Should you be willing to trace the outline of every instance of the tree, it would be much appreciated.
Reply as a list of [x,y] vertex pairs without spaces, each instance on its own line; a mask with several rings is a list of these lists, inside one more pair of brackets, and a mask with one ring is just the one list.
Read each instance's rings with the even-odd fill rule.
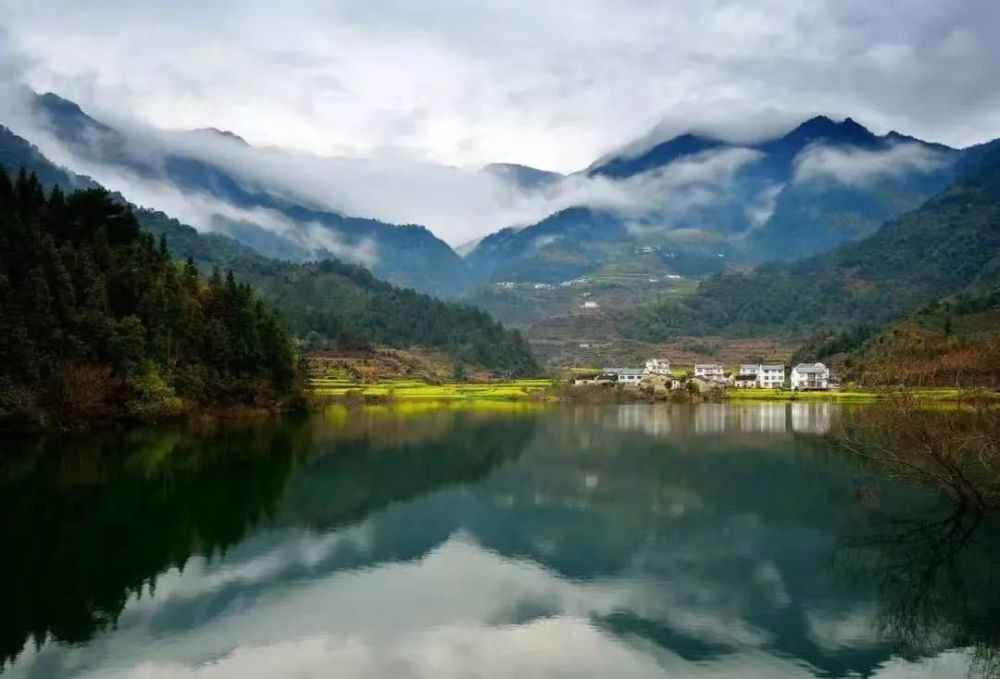
[[[88,190],[64,197],[58,190],[45,197],[35,176],[21,172],[13,187],[0,180],[0,378],[5,396],[0,401],[0,419],[26,403],[37,404],[39,417],[63,421],[108,416],[162,417],[202,403],[221,401],[273,403],[293,391],[297,363],[293,341],[275,314],[229,271],[224,280],[218,271],[205,285],[193,263],[174,264],[164,238],[157,240],[141,231],[132,212],[104,191]],[[123,388],[97,388],[117,384]]]

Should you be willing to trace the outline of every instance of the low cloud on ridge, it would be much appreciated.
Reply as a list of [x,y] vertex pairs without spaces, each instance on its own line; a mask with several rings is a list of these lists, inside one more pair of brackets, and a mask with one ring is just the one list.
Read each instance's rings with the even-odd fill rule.
[[880,151],[855,148],[836,148],[820,144],[807,147],[795,159],[795,181],[830,180],[853,186],[865,186],[882,179],[890,179],[912,173],[927,173],[946,168],[952,161],[948,153],[917,143],[902,142]]
[[3,113],[15,129],[40,147],[51,160],[94,179],[137,204],[161,210],[203,231],[215,230],[218,218],[255,224],[276,234],[313,234],[308,246],[325,249],[340,256],[370,265],[376,254],[371,246],[353,247],[337,241],[330,228],[303,228],[274,210],[239,208],[205,192],[182,191],[165,180],[164,162],[171,155],[188,156],[220,167],[250,191],[264,190],[310,208],[355,217],[373,218],[394,224],[421,224],[454,246],[507,227],[525,227],[568,207],[583,206],[636,214],[653,210],[674,214],[710,202],[732,179],[738,170],[760,158],[757,152],[737,147],[687,156],[667,166],[623,180],[577,173],[543,186],[528,189],[493,173],[397,159],[330,158],[275,148],[255,148],[228,137],[204,132],[162,131],[133,121],[117,120],[113,124],[128,139],[123,151],[164,178],[148,178],[121,166],[101,162],[100,140],[83,140],[96,148],[84,153],[59,141],[30,111],[24,102],[19,106],[7,106]]

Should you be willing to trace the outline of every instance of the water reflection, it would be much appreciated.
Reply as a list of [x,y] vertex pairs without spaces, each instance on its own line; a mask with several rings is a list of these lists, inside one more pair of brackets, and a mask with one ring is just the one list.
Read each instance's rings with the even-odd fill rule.
[[646,404],[620,405],[613,414],[615,426],[620,429],[641,431],[656,436],[714,435],[725,433],[767,434],[796,433],[822,435],[831,432],[835,405],[824,402],[807,403],[799,402],[759,403],[743,405],[717,404],[709,403],[695,406],[651,407]]
[[874,583],[878,592],[877,630],[880,637],[911,655],[936,653],[954,648],[973,648],[973,668],[983,676],[1000,676],[1000,520],[995,516],[975,513],[957,505],[942,507],[910,507],[890,513],[876,513],[868,526],[843,536],[837,555],[840,566],[849,577]]
[[[483,677],[834,676],[909,676],[930,671],[963,673],[968,660],[958,637],[933,647],[907,646],[876,634],[887,596],[873,576],[858,577],[830,555],[845,553],[844,539],[872,525],[873,507],[857,502],[858,467],[807,432],[828,430],[839,414],[832,408],[796,411],[784,403],[764,406],[557,408],[539,412],[406,414],[338,411],[303,422],[202,434],[167,434],[40,447],[14,457],[0,481],[6,545],[26,545],[7,554],[0,576],[18,603],[0,616],[8,656],[21,652],[7,668],[9,676],[180,677]],[[878,486],[879,512],[906,506],[938,511],[936,501],[909,488]],[[69,635],[62,610],[83,622]]]

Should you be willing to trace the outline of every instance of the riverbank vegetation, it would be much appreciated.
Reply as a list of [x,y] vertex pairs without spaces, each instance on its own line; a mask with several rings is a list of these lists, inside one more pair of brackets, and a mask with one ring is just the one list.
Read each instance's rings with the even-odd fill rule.
[[68,427],[109,419],[163,419],[197,408],[236,407],[272,408],[295,392],[296,358],[293,342],[275,312],[254,295],[249,286],[217,270],[206,281],[192,263],[174,263],[165,244],[142,232],[132,212],[102,190],[86,190],[66,196],[56,187],[47,196],[35,176],[21,173],[13,183],[0,170],[0,422],[9,427],[51,426]]
[[550,390],[554,381],[546,379],[529,379],[487,383],[449,382],[434,384],[413,380],[386,380],[371,384],[360,384],[352,381],[328,377],[316,377],[309,380],[308,384],[313,394],[320,399],[353,401],[365,403],[422,402],[436,402],[445,403],[483,401],[547,400],[551,398]]
[[966,392],[957,403],[958,407],[928,410],[915,393],[905,390],[894,392],[877,408],[866,409],[846,421],[836,440],[840,446],[866,459],[882,474],[937,487],[963,507],[976,511],[1000,509],[1000,408],[992,394],[981,392]]

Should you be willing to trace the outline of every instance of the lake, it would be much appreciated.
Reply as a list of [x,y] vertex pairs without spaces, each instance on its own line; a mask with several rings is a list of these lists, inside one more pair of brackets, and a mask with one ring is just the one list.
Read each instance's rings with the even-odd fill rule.
[[546,406],[500,403],[488,409],[336,408],[305,419],[216,428],[152,429],[80,437],[6,440],[0,470],[2,533],[0,637],[3,677],[186,678],[344,677],[349,679],[495,677],[961,677],[990,654],[1000,626],[997,521],[960,512],[933,491],[882,480],[834,443],[839,421],[860,413],[823,402],[738,405]]

